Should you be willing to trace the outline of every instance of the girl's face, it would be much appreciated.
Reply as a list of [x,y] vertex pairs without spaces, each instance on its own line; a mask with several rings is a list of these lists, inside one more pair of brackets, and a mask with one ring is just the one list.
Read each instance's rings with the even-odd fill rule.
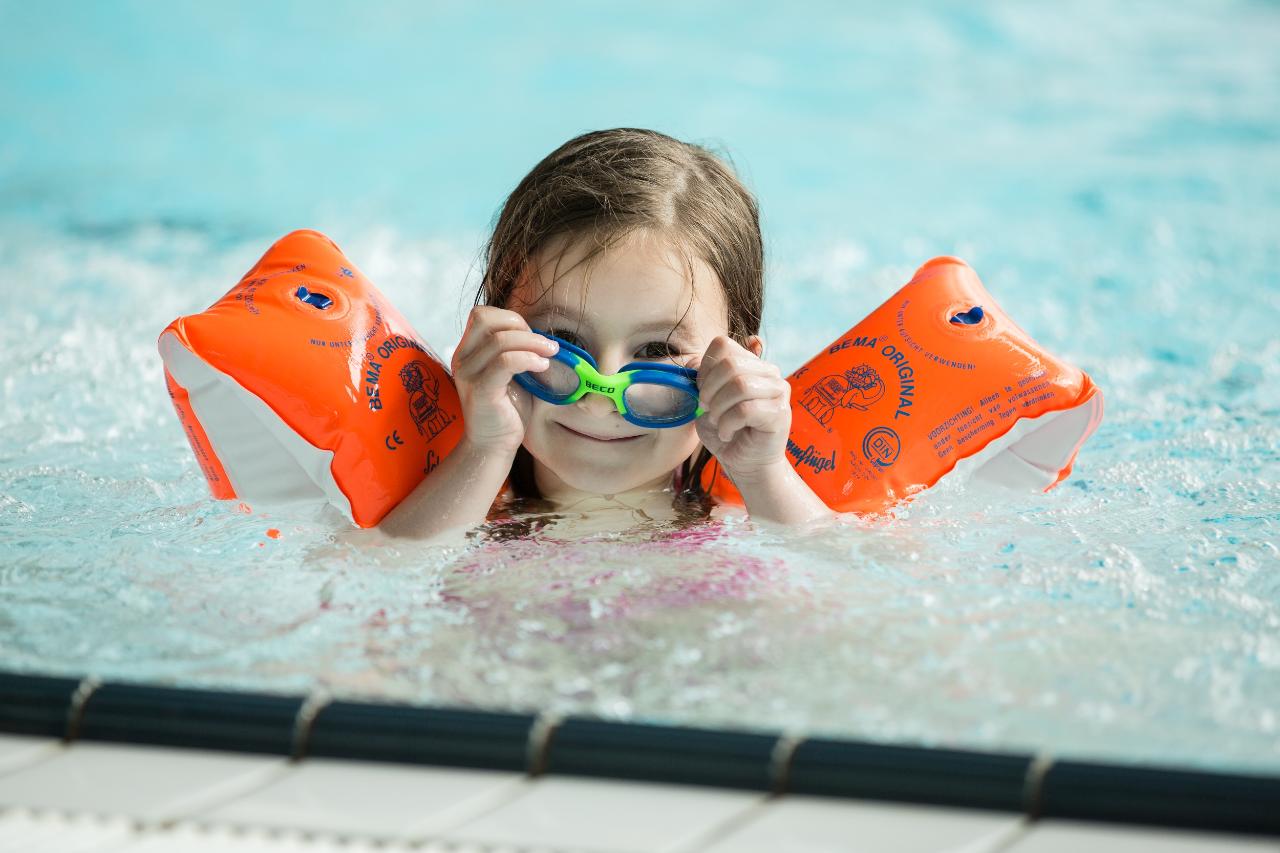
[[[694,259],[691,282],[682,255],[648,232],[640,232],[598,255],[591,264],[580,263],[587,246],[570,244],[557,264],[554,245],[539,257],[539,281],[522,283],[513,293],[508,308],[521,314],[532,328],[550,332],[590,352],[603,374],[612,374],[631,361],[653,360],[685,366],[700,357],[715,336],[728,334],[728,313],[723,287],[714,271],[700,259]],[[535,482],[545,498],[569,497],[575,492],[612,495],[632,490],[668,487],[672,472],[698,449],[698,440],[693,422],[676,428],[644,429],[625,421],[609,398],[588,393],[573,404],[561,406],[534,399],[520,407],[529,412],[523,444],[534,459]],[[514,393],[530,396],[513,384]]]

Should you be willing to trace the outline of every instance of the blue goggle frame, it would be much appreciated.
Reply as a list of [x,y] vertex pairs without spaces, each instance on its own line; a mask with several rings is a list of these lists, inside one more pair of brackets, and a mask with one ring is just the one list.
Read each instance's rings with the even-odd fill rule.
[[[623,418],[634,425],[649,428],[669,428],[687,424],[705,412],[698,404],[697,371],[675,365],[649,362],[632,362],[625,365],[615,374],[601,374],[593,357],[583,349],[544,331],[534,329],[534,332],[558,343],[560,350],[550,358],[571,368],[578,377],[577,388],[566,394],[558,394],[537,379],[538,374],[523,372],[514,376],[514,381],[537,398],[556,405],[569,405],[588,393],[600,394],[612,400]],[[632,386],[645,384],[669,387],[683,392],[694,400],[694,409],[689,413],[672,418],[653,419],[637,414],[628,407],[625,400],[626,390]]]

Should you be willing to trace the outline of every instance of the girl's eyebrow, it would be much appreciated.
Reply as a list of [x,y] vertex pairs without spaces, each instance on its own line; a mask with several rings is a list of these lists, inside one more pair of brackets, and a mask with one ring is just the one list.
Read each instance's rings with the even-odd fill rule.
[[[573,315],[577,312],[571,312],[558,306],[551,306],[534,315],[534,319],[541,320],[549,319],[554,315],[574,324],[574,329],[582,329],[590,332],[593,328],[590,322],[583,317]],[[632,330],[632,335],[641,335],[660,332],[674,336],[686,331],[682,322],[677,320],[666,320],[649,323]]]
[[562,318],[579,324],[588,325],[581,317],[575,317],[574,313],[558,306],[552,306],[533,313],[533,318],[548,318],[552,316],[558,316]]

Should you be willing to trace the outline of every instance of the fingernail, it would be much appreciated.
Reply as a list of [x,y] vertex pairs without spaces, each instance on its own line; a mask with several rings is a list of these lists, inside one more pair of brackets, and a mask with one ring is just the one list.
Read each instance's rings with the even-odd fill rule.
[[541,357],[538,357],[534,365],[540,369],[544,369],[549,367],[549,359]]
[[545,342],[548,345],[550,352],[554,353],[558,351],[559,347],[559,343],[557,341],[546,339]]

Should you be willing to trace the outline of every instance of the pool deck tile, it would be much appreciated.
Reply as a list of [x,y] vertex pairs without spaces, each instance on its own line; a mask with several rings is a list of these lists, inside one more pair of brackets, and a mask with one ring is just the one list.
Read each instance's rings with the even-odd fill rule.
[[826,851],[938,851],[942,853],[1133,853],[1155,849],[1172,853],[1280,853],[1280,838],[1199,832],[1049,818],[1030,824],[1014,813],[805,795],[771,798],[750,791],[553,775],[530,778],[520,773],[312,758],[296,764],[270,756],[82,742],[68,747],[53,739],[5,736],[0,741],[0,760],[27,761],[0,777],[0,853],[201,853],[226,850],[270,853],[383,850],[450,851],[454,853],[638,853],[822,853]]
[[1025,830],[1025,823],[1017,814],[864,801],[852,801],[795,795],[774,801],[742,826],[704,848],[705,853],[859,853],[933,853],[937,851],[962,851],[976,853],[999,849]]
[[124,816],[143,820],[179,817],[266,783],[287,768],[284,759],[194,750],[176,750],[108,744],[79,743],[48,759],[0,778],[0,805]]
[[1117,853],[1148,853],[1153,850],[1162,853],[1256,853],[1280,851],[1280,839],[1253,836],[1195,832],[1190,831],[1090,823],[1062,820],[1044,820],[1034,824],[1025,836],[1006,849],[1005,853]]
[[604,853],[633,853],[688,849],[686,845],[739,814],[757,806],[764,798],[758,794],[698,787],[563,777],[542,777],[531,782],[525,793],[491,812],[445,834],[446,840],[526,847],[535,844],[541,848],[600,851]]
[[452,768],[415,767],[342,760],[310,759],[279,779],[196,817],[202,822],[348,833],[361,833],[376,837],[394,837],[411,829],[422,831],[459,824],[515,795],[524,776],[516,773]]
[[0,734],[0,775],[4,775],[58,752],[61,742],[57,739],[20,735]]

